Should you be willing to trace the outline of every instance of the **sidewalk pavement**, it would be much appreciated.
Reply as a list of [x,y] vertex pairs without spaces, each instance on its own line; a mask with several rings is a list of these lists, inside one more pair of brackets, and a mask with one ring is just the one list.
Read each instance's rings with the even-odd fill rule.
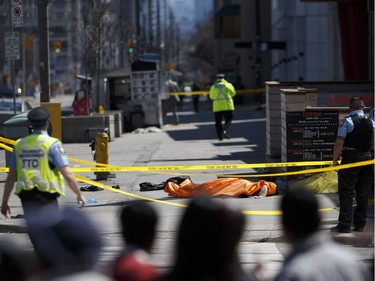
[[[179,109],[180,124],[175,127],[173,116],[168,114],[165,121],[165,125],[161,131],[145,133],[127,133],[109,143],[109,164],[120,166],[152,166],[197,165],[261,163],[266,163],[266,135],[265,122],[266,114],[265,109],[260,109],[256,106],[237,106],[231,132],[231,139],[221,141],[217,140],[209,101],[201,100],[201,108],[199,113],[192,112],[192,104],[188,96],[184,101],[183,107]],[[193,182],[199,183],[215,179],[220,174],[251,174],[256,173],[257,169],[241,170],[227,170],[184,171],[176,171],[160,173],[124,172],[115,172],[116,177],[100,182],[109,186],[119,185],[120,190],[162,201],[183,204],[189,200],[169,197],[162,190],[147,192],[139,192],[139,183],[144,182],[159,183],[174,175],[189,173]],[[250,215],[242,241],[263,242],[285,242],[279,220],[280,215]],[[346,234],[332,234],[337,241],[357,247],[373,247],[374,237],[374,215],[372,202],[369,208],[368,221],[364,232],[354,232]],[[260,199],[236,198],[224,198],[246,210],[277,210],[281,196],[277,195]],[[323,219],[322,228],[326,231],[337,224],[338,210],[338,194],[319,194],[318,197],[322,207],[330,210],[322,212]],[[177,228],[179,210],[174,207],[158,204],[164,219],[159,227],[158,238],[168,238],[174,236]],[[125,201],[135,199],[107,190],[97,192],[88,192],[84,194],[86,199],[93,198],[99,201],[95,206],[120,205]],[[90,161],[94,161],[88,144],[65,144],[64,147],[69,157]],[[17,219],[8,220],[1,217],[0,222],[0,233],[8,232],[13,233],[24,232],[23,220]],[[22,214],[19,199],[12,195],[10,204],[14,206],[13,215]],[[68,189],[66,197],[60,199],[61,204],[73,204],[75,197]],[[105,225],[106,232],[114,231],[115,217],[110,221],[100,221]],[[5,167],[5,160],[2,156],[0,160],[0,166]],[[81,173],[89,178],[96,177],[91,173]],[[0,181],[4,182],[6,174],[1,172]],[[78,163],[71,162],[72,167],[85,166]]]

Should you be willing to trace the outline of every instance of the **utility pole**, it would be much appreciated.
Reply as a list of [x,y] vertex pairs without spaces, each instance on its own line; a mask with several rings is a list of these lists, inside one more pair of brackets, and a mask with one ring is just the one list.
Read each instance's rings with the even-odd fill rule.
[[[256,54],[256,66],[255,64],[256,70],[256,88],[260,88],[261,87],[262,77],[262,63],[261,42],[261,33],[260,12],[260,0],[256,0],[256,7],[255,12],[256,18],[255,16],[256,22],[256,50],[255,48]],[[262,103],[262,99],[261,94],[260,92],[258,95],[257,93],[257,101],[260,105]]]
[[148,0],[148,17],[147,15],[148,21],[148,26],[149,46],[153,46],[154,40],[153,32],[152,27],[153,27],[152,14],[152,0]]
[[49,34],[48,11],[48,0],[38,0],[38,17],[39,39],[39,71],[41,90],[40,98],[40,102],[50,102],[50,74],[49,51]]
[[[17,112],[16,109],[16,89],[17,91],[15,84],[15,68],[14,59],[12,59],[11,62],[10,66],[11,84],[13,96],[13,112],[15,116]],[[14,30],[12,26],[12,20],[11,16],[12,12],[12,5],[10,0],[9,2],[9,12],[10,18],[9,16],[10,26],[11,29],[12,35]],[[17,33],[18,41],[19,39],[18,35],[19,36]],[[25,59],[24,56],[23,59]],[[18,45],[19,47],[19,42]]]
[[170,62],[170,51],[171,47],[170,32],[171,32],[170,28],[171,24],[169,8],[167,1],[168,0],[165,0],[164,13],[164,51],[165,61],[168,65]]
[[156,6],[157,17],[156,26],[156,46],[158,49],[159,53],[160,53],[161,35],[161,23],[160,16],[161,18],[160,11],[161,6],[160,1],[157,1]]

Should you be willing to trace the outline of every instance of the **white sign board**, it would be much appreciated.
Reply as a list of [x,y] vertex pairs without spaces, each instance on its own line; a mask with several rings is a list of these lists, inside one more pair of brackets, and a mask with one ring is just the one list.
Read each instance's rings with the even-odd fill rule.
[[12,0],[11,14],[11,18],[12,26],[15,27],[22,27],[23,25],[23,15],[22,4],[20,0]]
[[17,31],[15,32],[6,32],[4,38],[5,36],[5,54],[6,60],[16,60],[20,59],[19,37],[19,32]]

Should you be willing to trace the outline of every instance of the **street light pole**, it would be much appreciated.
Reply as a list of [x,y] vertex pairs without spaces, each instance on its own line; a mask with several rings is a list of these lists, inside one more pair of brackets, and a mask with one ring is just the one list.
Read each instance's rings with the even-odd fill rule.
[[[259,88],[261,87],[262,77],[262,64],[261,43],[261,33],[260,12],[260,0],[256,0],[256,7],[255,11],[256,15],[255,20],[256,18],[256,66],[255,64],[256,70],[256,87]],[[259,92],[257,99],[259,104],[263,103],[262,102],[262,98],[260,93]]]
[[48,0],[38,0],[38,16],[39,38],[39,71],[41,91],[40,98],[40,102],[50,102],[50,74],[49,51],[49,34],[48,11]]
[[[11,84],[13,96],[13,112],[15,116],[17,112],[16,109],[16,89],[17,91],[15,84],[15,66],[14,61],[12,58],[10,66]],[[9,13],[10,17],[9,18],[10,22],[10,26],[12,33],[13,31],[11,15],[12,11],[11,1],[9,0]],[[25,59],[24,57],[23,59]]]

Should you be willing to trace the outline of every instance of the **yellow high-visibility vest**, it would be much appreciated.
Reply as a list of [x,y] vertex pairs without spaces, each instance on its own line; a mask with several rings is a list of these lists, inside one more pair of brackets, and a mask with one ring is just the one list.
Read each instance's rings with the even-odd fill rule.
[[218,79],[215,84],[211,86],[209,94],[210,99],[213,101],[213,112],[232,110],[234,110],[234,105],[233,98],[236,94],[235,90],[232,84],[228,82],[224,79]]
[[65,186],[63,177],[57,167],[51,168],[49,164],[48,155],[49,150],[51,147],[58,139],[42,134],[32,134],[16,141],[15,146],[15,150],[17,169],[17,180],[15,193],[18,194],[23,190],[30,190],[34,188],[44,192],[57,193],[61,195],[65,195]]

